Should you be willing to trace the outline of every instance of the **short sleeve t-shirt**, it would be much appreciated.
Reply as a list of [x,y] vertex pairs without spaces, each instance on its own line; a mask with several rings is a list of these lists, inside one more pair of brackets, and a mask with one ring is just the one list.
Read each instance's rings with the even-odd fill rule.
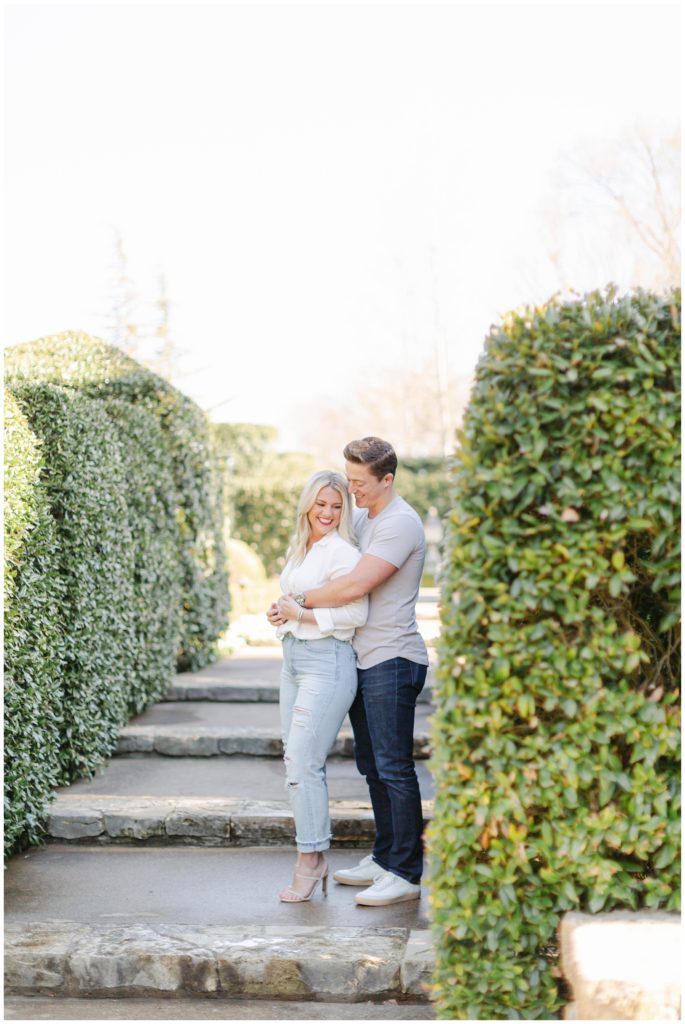
[[356,510],[355,526],[362,553],[378,557],[396,566],[398,570],[369,594],[369,612],[366,624],[356,631],[353,642],[359,668],[364,669],[370,668],[384,661],[399,657],[424,665],[428,664],[427,651],[416,622],[415,609],[425,558],[425,536],[420,517],[405,500],[398,496],[377,516],[370,518],[366,509]]

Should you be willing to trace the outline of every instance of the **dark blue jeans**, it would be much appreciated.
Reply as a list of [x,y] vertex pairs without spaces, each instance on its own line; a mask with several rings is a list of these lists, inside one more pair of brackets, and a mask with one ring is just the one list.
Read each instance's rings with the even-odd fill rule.
[[356,762],[359,772],[367,778],[375,821],[376,836],[372,857],[380,866],[414,884],[418,884],[422,875],[423,857],[422,840],[423,822],[420,791],[413,758],[413,733],[416,702],[425,682],[428,667],[402,658],[394,658],[366,670],[358,669],[359,684],[356,698],[348,711],[354,734]]

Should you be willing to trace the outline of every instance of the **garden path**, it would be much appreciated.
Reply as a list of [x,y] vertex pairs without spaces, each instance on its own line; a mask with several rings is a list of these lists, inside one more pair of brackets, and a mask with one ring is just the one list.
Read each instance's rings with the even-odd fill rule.
[[[354,903],[354,889],[331,882],[328,895],[300,905],[281,904],[276,896],[291,874],[293,823],[284,790],[277,706],[280,647],[246,647],[200,672],[177,675],[165,699],[122,728],[118,751],[95,777],[59,790],[50,809],[47,844],[11,859],[6,874],[6,965],[9,985],[5,1011],[8,1019],[69,1019],[88,1013],[90,1019],[121,1016],[122,999],[134,1019],[162,1016],[163,1000],[181,996],[191,1018],[208,1009],[207,1019],[243,1019],[262,1009],[269,1019],[292,1018],[296,1005],[305,1019],[346,1019],[353,1003],[355,1019],[423,1019],[435,1016],[425,996],[433,960],[426,899],[385,908],[361,908]],[[332,869],[353,864],[370,849],[374,829],[365,783],[355,770],[350,729],[344,727],[328,762],[334,840],[329,859]],[[432,782],[427,767],[431,676],[417,714],[415,749],[426,818],[432,811]],[[422,592],[418,613],[421,628],[429,643],[438,633],[436,591]]]

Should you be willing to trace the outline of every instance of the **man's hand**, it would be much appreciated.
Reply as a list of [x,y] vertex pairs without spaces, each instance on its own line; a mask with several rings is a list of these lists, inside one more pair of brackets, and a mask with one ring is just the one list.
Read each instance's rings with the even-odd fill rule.
[[284,623],[286,619],[282,614],[277,603],[272,603],[266,614],[267,618],[271,625],[278,626]]

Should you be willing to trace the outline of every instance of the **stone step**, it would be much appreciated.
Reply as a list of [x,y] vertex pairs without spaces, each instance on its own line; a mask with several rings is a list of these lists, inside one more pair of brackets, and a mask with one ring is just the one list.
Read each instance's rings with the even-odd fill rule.
[[203,996],[178,998],[132,997],[122,1000],[107,996],[98,998],[36,996],[9,996],[4,998],[4,1016],[6,1020],[110,1020],[199,1020],[204,1021],[271,1020],[318,1020],[343,1021],[381,1020],[396,1021],[437,1019],[431,1003],[404,1003],[396,999],[350,1003],[289,1000],[214,998]]
[[[233,655],[196,672],[175,675],[164,699],[168,701],[257,702],[278,703],[282,653],[280,645],[276,647],[247,647]],[[436,656],[434,649],[429,649],[430,666],[425,687],[419,697],[419,703],[430,703],[432,678],[435,668]]]
[[[131,754],[115,757],[104,763],[92,778],[75,780],[71,785],[56,789],[56,796],[95,796],[185,798],[213,798],[253,800],[277,802],[287,799],[283,762],[278,759],[236,755],[230,758],[157,757]],[[353,759],[330,757],[325,764],[329,799],[366,803],[369,798],[368,788]],[[418,761],[415,766],[423,799],[432,799],[435,793],[428,761]]]
[[[248,727],[205,727],[201,732],[191,726],[170,726],[125,726],[121,731],[116,753],[159,754],[169,756],[201,756],[238,755],[269,757],[281,757],[283,752],[280,730],[260,730]],[[339,756],[354,757],[353,738],[351,731],[340,731],[331,753]],[[414,737],[414,758],[423,759],[430,757],[430,735],[421,734]]]
[[[117,754],[135,753],[158,754],[170,756],[193,756],[242,755],[268,757],[282,757],[282,747],[279,710],[277,704],[244,702],[218,705],[208,701],[190,703],[181,701],[157,704],[133,719],[121,730]],[[414,757],[424,759],[429,756],[431,706],[424,704],[417,708],[415,723]],[[349,720],[347,717],[331,753],[344,757],[353,757],[353,739]]]
[[344,928],[167,924],[87,923],[62,920],[38,920],[5,925],[5,965],[6,993],[13,995],[48,993],[54,997],[151,997],[192,996],[356,1002],[376,998],[426,1001],[433,960],[430,932],[388,927],[352,927]]
[[[290,805],[286,800],[270,802],[254,800],[211,798],[181,798],[62,795],[50,804],[46,827],[48,840],[106,844],[131,844],[217,846],[223,847],[276,846],[294,842],[295,829]],[[333,847],[355,847],[372,844],[375,834],[371,804],[367,802],[332,800],[330,804]],[[423,802],[424,823],[431,819],[433,807],[431,800]]]
[[[6,923],[69,919],[84,924],[165,924],[253,926],[381,927],[428,928],[428,887],[423,885],[421,899],[388,907],[359,907],[354,900],[356,888],[330,881],[327,898],[323,898],[320,886],[311,902],[299,904],[280,903],[278,893],[291,882],[296,853],[292,843],[285,847],[238,847],[78,845],[56,843],[30,849],[7,861],[4,879]],[[356,865],[372,848],[368,844],[360,849],[336,848],[326,852],[330,872]]]

